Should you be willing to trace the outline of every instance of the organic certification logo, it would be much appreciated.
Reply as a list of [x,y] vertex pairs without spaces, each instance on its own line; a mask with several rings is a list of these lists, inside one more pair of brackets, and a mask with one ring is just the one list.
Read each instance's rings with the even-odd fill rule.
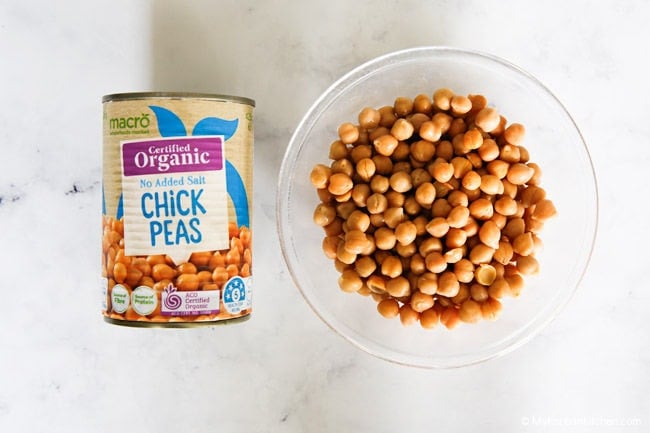
[[182,300],[180,296],[176,293],[175,293],[177,289],[170,282],[164,290],[166,295],[164,299],[164,305],[167,309],[172,311],[178,309],[182,304]]

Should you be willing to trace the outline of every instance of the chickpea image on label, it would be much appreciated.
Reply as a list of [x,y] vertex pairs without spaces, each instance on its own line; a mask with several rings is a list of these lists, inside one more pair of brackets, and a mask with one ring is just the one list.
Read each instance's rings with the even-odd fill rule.
[[[103,216],[102,257],[102,276],[107,279],[107,298],[111,299],[111,292],[118,283],[130,292],[140,286],[149,287],[157,293],[158,305],[149,315],[141,316],[131,309],[121,312],[109,307],[105,314],[112,318],[140,321],[168,322],[178,320],[178,317],[162,315],[160,310],[161,292],[171,284],[181,291],[199,291],[222,290],[229,279],[237,275],[243,278],[252,276],[251,231],[246,227],[237,228],[235,223],[229,223],[230,249],[224,250],[193,253],[188,262],[177,265],[166,255],[128,256],[124,255],[124,225],[122,220]],[[202,321],[212,321],[219,315],[194,316],[185,320]]]
[[[418,322],[424,329],[435,329],[439,323],[449,330],[459,325],[498,319],[504,298],[520,296],[525,288],[525,279],[544,271],[536,255],[541,249],[543,227],[559,212],[542,187],[542,168],[534,162],[534,152],[524,147],[526,128],[522,123],[511,123],[481,94],[461,95],[448,88],[441,88],[429,94],[396,97],[393,103],[378,107],[361,106],[357,118],[340,124],[329,147],[330,166],[323,162],[314,166],[309,178],[321,199],[314,212],[314,223],[324,228],[323,252],[341,274],[338,283],[344,292],[356,292],[375,301],[379,315],[389,319],[398,318],[405,327]],[[182,277],[183,286],[202,281],[197,273],[196,277]],[[166,268],[158,268],[158,273],[178,281],[178,275],[171,275]],[[128,273],[118,266],[119,279],[129,279]]]

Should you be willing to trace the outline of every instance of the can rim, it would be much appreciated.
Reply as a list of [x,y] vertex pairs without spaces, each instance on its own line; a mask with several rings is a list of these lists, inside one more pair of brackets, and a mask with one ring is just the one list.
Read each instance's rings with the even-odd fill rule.
[[218,94],[187,92],[128,92],[126,93],[117,93],[104,95],[102,98],[102,103],[117,101],[121,101],[147,99],[186,99],[186,98],[239,103],[255,107],[255,101],[250,98],[238,96]]

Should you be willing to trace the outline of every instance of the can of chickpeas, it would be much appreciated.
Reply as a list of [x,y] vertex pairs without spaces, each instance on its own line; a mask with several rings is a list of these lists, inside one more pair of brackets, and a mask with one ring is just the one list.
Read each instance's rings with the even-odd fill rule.
[[252,200],[253,118],[254,101],[249,98],[204,94],[146,92],[107,95],[103,97],[102,276],[103,314],[107,322],[120,325],[150,327],[189,327],[245,321],[251,313],[252,263],[251,222]]

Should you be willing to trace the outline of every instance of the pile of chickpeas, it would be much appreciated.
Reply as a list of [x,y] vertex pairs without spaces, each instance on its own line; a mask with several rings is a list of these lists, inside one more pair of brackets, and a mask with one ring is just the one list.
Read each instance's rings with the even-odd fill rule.
[[440,88],[430,95],[420,94],[414,98],[398,97],[393,105],[377,108],[366,107],[358,114],[358,123],[342,123],[338,129],[339,138],[329,148],[330,165],[317,164],[309,175],[321,201],[313,213],[314,222],[324,228],[323,251],[341,274],[338,281],[341,290],[373,297],[380,314],[387,318],[399,317],[404,326],[419,322],[423,328],[433,328],[440,322],[450,330],[460,322],[473,323],[483,319],[495,320],[502,308],[500,298],[519,295],[524,285],[523,276],[539,273],[539,264],[534,255],[543,247],[539,234],[547,220],[557,213],[540,184],[542,169],[530,159],[528,150],[522,145],[525,133],[524,125],[508,122],[482,95],[457,95],[448,88]]
[[[218,315],[206,316],[162,316],[160,309],[161,293],[170,283],[180,291],[221,290],[227,281],[234,276],[251,277],[252,256],[251,249],[251,231],[245,226],[238,228],[236,224],[231,222],[229,228],[230,249],[192,253],[188,262],[176,265],[168,255],[130,256],[124,254],[124,224],[122,219],[118,220],[104,215],[103,219],[102,256],[102,276],[108,279],[108,307],[104,314],[115,319],[139,321],[197,321],[214,319]],[[158,306],[150,315],[143,317],[136,313],[130,305],[124,313],[113,311],[110,302],[112,288],[117,284],[122,285],[130,292],[137,287],[146,286],[156,290],[158,298]],[[244,310],[241,315],[248,314]]]

